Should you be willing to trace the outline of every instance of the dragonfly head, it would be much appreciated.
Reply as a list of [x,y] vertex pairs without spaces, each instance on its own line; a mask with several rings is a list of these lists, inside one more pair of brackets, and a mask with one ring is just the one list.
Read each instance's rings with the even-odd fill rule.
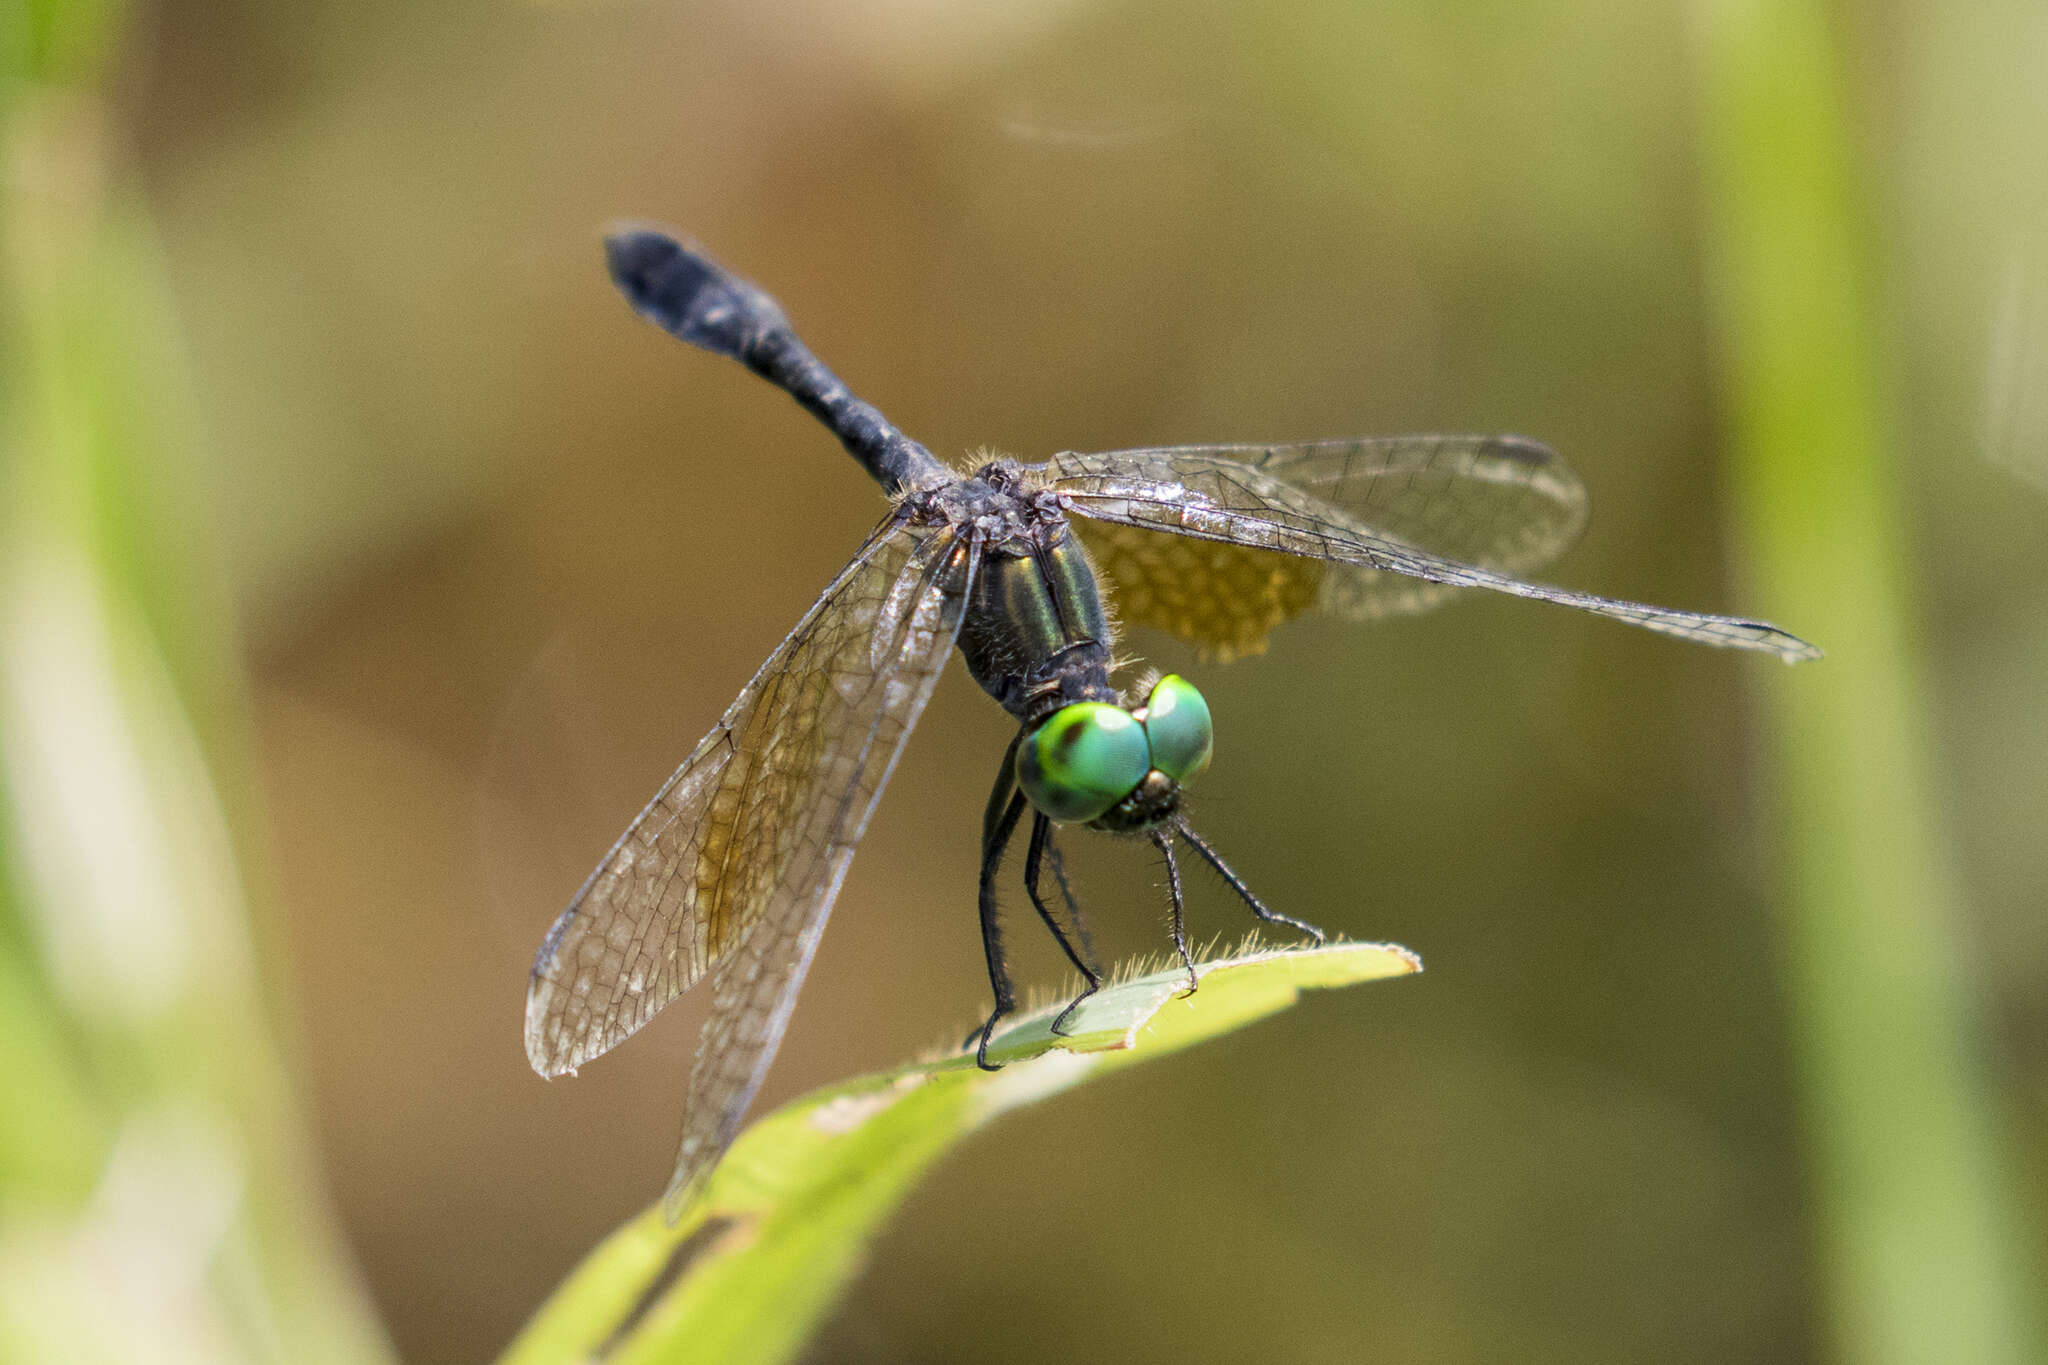
[[1130,709],[1104,702],[1078,702],[1060,708],[1021,738],[1016,761],[1018,782],[1036,809],[1060,822],[1089,824],[1115,833],[1145,830],[1173,816],[1179,808],[1182,786],[1206,768],[1212,753],[1212,725],[1206,702],[1192,685],[1177,675],[1167,675],[1154,685],[1144,705]]

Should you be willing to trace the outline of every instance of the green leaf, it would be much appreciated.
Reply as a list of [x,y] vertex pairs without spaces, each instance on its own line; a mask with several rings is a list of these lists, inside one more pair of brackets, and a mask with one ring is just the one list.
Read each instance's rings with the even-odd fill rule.
[[794,1355],[853,1272],[864,1247],[922,1172],[951,1146],[990,1118],[1093,1077],[1230,1031],[1291,1005],[1303,991],[1416,973],[1421,960],[1397,945],[1342,943],[1283,950],[1254,947],[1199,965],[1200,990],[1186,995],[1186,973],[1177,965],[1108,986],[1073,1012],[1065,1039],[1050,1034],[1057,1003],[1021,1015],[991,1041],[990,1057],[1008,1064],[999,1072],[981,1072],[967,1054],[951,1053],[813,1092],[758,1121],[741,1136],[678,1223],[669,1226],[658,1203],[614,1232],[558,1289],[504,1356],[506,1364],[575,1360],[617,1365],[655,1361],[775,1362]]

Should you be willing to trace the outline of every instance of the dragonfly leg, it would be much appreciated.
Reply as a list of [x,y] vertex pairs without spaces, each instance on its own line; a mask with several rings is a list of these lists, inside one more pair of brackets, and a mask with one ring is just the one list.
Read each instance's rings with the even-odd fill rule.
[[1078,939],[1082,957],[1100,974],[1101,970],[1086,923],[1064,871],[1063,859],[1057,844],[1056,832],[1049,832],[1046,844],[1046,858],[1069,913],[1069,921]]
[[[978,894],[978,906],[986,959],[994,1000],[993,1011],[978,1032],[975,1063],[985,1071],[1001,1069],[987,1060],[987,1050],[997,1023],[1015,1008],[1014,990],[1007,971],[998,919],[998,906],[995,885],[1003,854],[1028,801],[1021,790],[1015,790],[1007,765],[990,804],[991,821],[986,825]],[[997,801],[1008,790],[1008,802],[999,809]]]
[[[1086,988],[1069,1002],[1051,1024],[1050,1032],[1064,1037],[1064,1023],[1081,1002],[1099,990],[1102,984],[1101,973],[1089,959],[1092,953],[1085,956],[1068,937],[1040,894],[1039,877],[1041,865],[1051,841],[1052,821],[1042,813],[1035,813],[1024,875],[1025,887],[1034,907],[1072,964],[1087,982]],[[1079,910],[1063,877],[1055,867],[1056,876],[1077,931],[1080,927]]]
[[1174,823],[1174,831],[1210,865],[1249,907],[1257,918],[1264,922],[1287,926],[1307,936],[1319,944],[1325,941],[1326,933],[1316,926],[1271,910],[1262,903],[1206,840],[1197,835],[1183,819]]
[[[1016,792],[1014,759],[1022,734],[1012,740],[1007,750],[984,812],[983,845],[984,866],[981,878],[980,904],[987,905],[992,875],[988,862],[990,848],[997,838],[997,832]],[[994,964],[1001,961],[1000,929],[991,928],[988,915],[984,913],[984,947],[990,958],[994,977]],[[962,1048],[974,1044],[985,1030],[977,1025],[963,1041]],[[1000,985],[995,992],[999,1003],[1004,993]],[[992,947],[990,934],[995,934]]]
[[1189,977],[1189,985],[1182,997],[1194,994],[1199,986],[1199,977],[1188,946],[1186,934],[1183,886],[1169,836],[1164,830],[1154,830],[1152,837],[1163,858],[1168,876],[1171,903],[1170,932],[1175,949]]

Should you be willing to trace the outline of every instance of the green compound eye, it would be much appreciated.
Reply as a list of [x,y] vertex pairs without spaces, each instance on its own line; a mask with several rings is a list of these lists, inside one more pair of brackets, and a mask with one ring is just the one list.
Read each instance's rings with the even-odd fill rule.
[[1017,778],[1029,800],[1042,812],[1061,822],[1080,823],[1098,818],[1142,783],[1152,765],[1146,732],[1129,712],[1110,704],[1086,702],[1068,705],[1052,715],[1021,742],[1017,760]]
[[1196,688],[1179,675],[1168,674],[1155,685],[1144,710],[1143,727],[1148,738],[1152,764],[1180,784],[1186,784],[1206,769],[1212,754],[1212,724],[1208,706]]

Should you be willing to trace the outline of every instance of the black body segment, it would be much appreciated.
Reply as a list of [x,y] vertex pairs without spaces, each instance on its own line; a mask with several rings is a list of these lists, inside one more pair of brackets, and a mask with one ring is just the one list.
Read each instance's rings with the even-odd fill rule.
[[638,313],[683,341],[737,361],[785,391],[829,429],[891,496],[906,490],[936,487],[953,477],[923,446],[897,429],[873,406],[858,398],[798,339],[779,306],[763,291],[659,231],[627,229],[606,238],[607,259],[613,279]]

